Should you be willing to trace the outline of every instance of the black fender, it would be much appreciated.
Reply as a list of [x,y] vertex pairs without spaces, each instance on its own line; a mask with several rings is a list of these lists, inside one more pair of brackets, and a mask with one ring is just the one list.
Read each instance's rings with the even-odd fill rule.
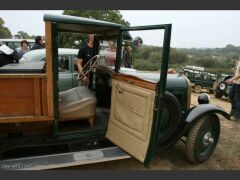
[[199,117],[209,113],[220,114],[224,116],[225,118],[230,119],[230,117],[228,113],[224,111],[225,110],[221,108],[221,107],[210,104],[201,104],[197,106],[191,109],[192,110],[188,113],[187,118],[185,115],[185,121],[186,123],[190,123],[198,119]]

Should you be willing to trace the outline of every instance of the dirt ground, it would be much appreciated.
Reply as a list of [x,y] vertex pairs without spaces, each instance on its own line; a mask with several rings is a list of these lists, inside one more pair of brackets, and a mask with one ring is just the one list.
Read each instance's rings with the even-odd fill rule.
[[[240,122],[234,122],[226,120],[223,116],[219,116],[221,121],[221,135],[217,146],[213,154],[210,159],[206,162],[202,164],[196,165],[188,162],[185,156],[185,147],[184,143],[180,141],[170,149],[157,155],[154,159],[151,166],[149,168],[145,168],[143,165],[133,158],[129,159],[100,163],[69,168],[71,169],[94,170],[240,170]],[[215,99],[214,95],[210,94],[211,104],[217,105],[223,108],[229,113],[231,106],[227,99]],[[198,94],[192,93],[192,104],[197,104],[197,100]]]

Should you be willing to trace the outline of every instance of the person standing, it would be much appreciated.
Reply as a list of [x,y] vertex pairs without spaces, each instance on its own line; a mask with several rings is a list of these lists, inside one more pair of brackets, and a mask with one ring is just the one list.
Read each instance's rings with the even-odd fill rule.
[[124,52],[123,55],[123,59],[124,67],[131,68],[132,66],[133,61],[132,50],[131,46],[128,46]]
[[116,47],[113,41],[109,41],[108,43],[109,45],[110,46],[103,51],[106,51],[106,64],[109,66],[115,66],[116,58]]
[[240,121],[240,57],[236,64],[234,77],[226,81],[228,85],[232,84],[232,86],[231,90],[229,94],[230,102],[231,100],[231,105],[230,120],[235,121]]
[[44,45],[42,36],[36,36],[34,45],[33,46],[31,49],[32,50],[38,49],[42,49],[45,48],[45,45]]
[[[94,44],[94,34],[89,34],[89,40],[88,44],[87,44],[80,48],[78,54],[77,58],[77,62],[78,72],[81,73],[83,68],[94,55],[94,52],[93,48]],[[86,76],[81,80],[80,85],[82,85],[87,86],[88,84],[88,76]]]
[[22,40],[21,43],[21,49],[20,49],[17,51],[19,56],[20,59],[25,53],[29,51],[28,44],[27,40]]
[[0,43],[0,67],[1,67],[8,64],[13,63],[18,63],[20,58],[19,58],[18,54],[16,50],[13,50],[1,42]]

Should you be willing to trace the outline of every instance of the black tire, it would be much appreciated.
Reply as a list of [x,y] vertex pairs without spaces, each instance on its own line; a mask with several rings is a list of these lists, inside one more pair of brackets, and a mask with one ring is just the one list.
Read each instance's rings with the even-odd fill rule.
[[225,81],[223,81],[217,84],[217,91],[221,94],[226,94],[227,93],[228,85]]
[[[211,156],[214,151],[219,139],[220,131],[220,122],[218,117],[214,114],[210,114],[203,117],[198,120],[192,127],[188,133],[187,137],[186,146],[186,154],[187,158],[190,162],[197,163],[201,163],[205,161]],[[210,141],[213,140],[212,142]]]
[[195,93],[201,93],[202,89],[201,85],[195,84],[197,85],[194,85],[193,89]]
[[172,94],[169,92],[165,92],[165,105],[163,111],[163,119],[162,117],[161,127],[159,131],[159,135],[158,142],[161,143],[169,139],[172,134],[177,130],[181,122],[181,115],[182,115],[181,111],[181,107],[180,103],[176,97]]

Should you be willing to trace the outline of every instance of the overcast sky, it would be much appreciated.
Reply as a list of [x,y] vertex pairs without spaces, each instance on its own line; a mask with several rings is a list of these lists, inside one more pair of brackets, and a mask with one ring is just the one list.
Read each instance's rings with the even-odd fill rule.
[[[240,46],[240,11],[159,11],[132,11],[129,10],[125,11],[120,11],[122,14],[124,19],[130,22],[131,26],[172,23],[172,30],[171,47],[182,47],[186,48],[195,47],[208,47],[212,48],[217,47],[223,47],[229,44]],[[0,11],[0,16],[5,20],[5,26],[11,30],[12,34],[16,34],[17,31],[22,30],[31,35],[44,35],[43,13],[62,14],[63,11]],[[143,37],[144,43],[148,44],[159,45],[158,37],[159,38],[158,34],[152,33],[147,38]]]

